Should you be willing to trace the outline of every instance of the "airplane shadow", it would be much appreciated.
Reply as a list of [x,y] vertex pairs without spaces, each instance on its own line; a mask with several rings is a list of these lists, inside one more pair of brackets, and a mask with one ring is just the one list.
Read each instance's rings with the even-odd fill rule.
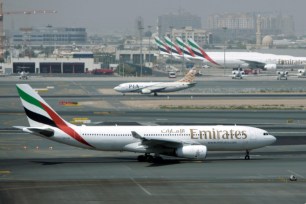
[[[29,159],[30,162],[43,165],[51,165],[74,164],[110,164],[127,163],[131,163],[148,164],[147,167],[156,167],[172,165],[183,164],[187,163],[198,164],[226,162],[247,162],[251,163],[253,161],[271,161],[287,159],[283,155],[292,154],[290,155],[301,154],[306,154],[306,151],[299,151],[297,152],[283,153],[277,152],[261,154],[262,153],[254,153],[254,155],[250,154],[251,158],[250,160],[245,160],[243,154],[213,154],[209,155],[205,160],[201,161],[192,160],[177,158],[166,157],[161,161],[157,163],[139,162],[137,161],[136,157],[131,156],[123,157],[82,157],[60,158],[49,158]],[[298,159],[298,157],[294,159]]]

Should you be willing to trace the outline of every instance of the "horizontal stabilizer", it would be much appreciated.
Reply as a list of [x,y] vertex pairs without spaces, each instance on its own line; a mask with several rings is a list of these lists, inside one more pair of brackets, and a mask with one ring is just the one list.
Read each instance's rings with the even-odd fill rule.
[[50,137],[54,136],[54,130],[50,128],[38,127],[30,127],[18,126],[14,126],[14,128],[20,129],[25,132],[34,134],[42,136]]

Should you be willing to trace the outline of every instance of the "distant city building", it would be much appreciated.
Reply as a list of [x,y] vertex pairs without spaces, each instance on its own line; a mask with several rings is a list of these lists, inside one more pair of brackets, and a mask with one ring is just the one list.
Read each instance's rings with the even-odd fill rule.
[[166,36],[167,35],[175,41],[175,38],[178,37],[182,38],[182,40],[186,42],[188,38],[191,38],[197,43],[201,46],[203,46],[209,44],[210,44],[211,33],[207,32],[206,30],[200,29],[195,29],[189,26],[181,29],[172,29],[172,32],[166,32]]
[[294,35],[295,32],[293,16],[285,15],[278,13],[233,13],[229,14],[216,14],[208,16],[208,21],[209,29],[220,38],[224,37],[224,28],[226,28],[226,36],[228,40],[245,39],[250,39],[250,36],[253,36],[254,40],[256,38],[257,24],[257,19],[259,14],[260,14],[261,35],[285,35],[287,36]]
[[66,45],[74,43],[77,44],[85,44],[87,41],[87,33],[85,28],[72,28],[56,27],[49,26],[45,27],[36,27],[22,28],[18,31],[13,32],[12,41],[13,45],[26,45],[30,46],[43,45]]
[[201,18],[197,16],[189,14],[190,13],[183,13],[179,12],[178,14],[173,14],[163,15],[158,17],[158,32],[160,36],[166,35],[164,34],[172,29],[181,29],[185,27],[191,27],[195,29],[199,29],[202,27],[201,22]]

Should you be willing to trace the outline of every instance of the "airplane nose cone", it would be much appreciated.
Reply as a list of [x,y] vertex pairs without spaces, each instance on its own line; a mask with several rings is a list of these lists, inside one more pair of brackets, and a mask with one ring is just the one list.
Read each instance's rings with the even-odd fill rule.
[[119,88],[121,87],[117,86],[113,88],[115,91],[119,91],[121,89]]
[[272,144],[277,140],[276,137],[275,137],[271,135],[270,135],[268,139],[270,145],[271,144]]

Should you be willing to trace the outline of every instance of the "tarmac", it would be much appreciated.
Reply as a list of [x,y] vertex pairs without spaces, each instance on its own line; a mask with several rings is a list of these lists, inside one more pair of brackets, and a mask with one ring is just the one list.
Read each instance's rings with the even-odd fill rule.
[[[154,110],[142,109],[121,104],[121,100],[149,100],[157,100],[152,96],[144,96],[132,95],[124,99],[121,94],[110,93],[103,99],[106,104],[111,104],[113,108],[109,109],[105,106],[63,106],[59,102],[63,100],[73,100],[90,102],[99,100],[103,95],[97,89],[110,89],[117,82],[113,79],[92,81],[83,79],[76,81],[68,79],[60,81],[30,80],[30,84],[38,88],[49,86],[55,87],[45,93],[41,93],[48,103],[68,121],[75,117],[85,117],[96,123],[126,123],[137,122],[141,125],[188,124],[244,124],[264,128],[277,137],[280,142],[275,145],[251,151],[251,160],[244,160],[244,152],[209,152],[206,161],[193,161],[169,157],[162,164],[141,163],[136,161],[137,154],[125,152],[104,152],[80,149],[57,143],[32,135],[26,134],[12,128],[15,125],[27,125],[26,117],[21,106],[15,90],[15,83],[21,83],[17,80],[8,81],[0,79],[0,92],[2,96],[0,102],[0,203],[158,203],[302,203],[306,203],[306,170],[305,166],[306,154],[306,110],[166,110],[158,109]],[[235,93],[239,92],[238,83],[228,80],[198,82],[199,88],[219,86],[223,86]],[[250,86],[259,87],[266,87],[274,89],[280,86],[279,82],[261,80],[252,82]],[[298,80],[286,81],[285,90],[295,90],[297,85],[306,88],[304,80]],[[226,96],[222,88],[216,88],[224,95],[210,100],[228,100],[230,96]],[[186,95],[177,94],[173,101],[174,105],[177,100],[185,100]],[[291,174],[296,177],[297,181],[289,181]],[[159,96],[158,100],[168,100],[166,96]],[[278,98],[288,99],[288,94]],[[200,93],[196,89],[190,93]]]

